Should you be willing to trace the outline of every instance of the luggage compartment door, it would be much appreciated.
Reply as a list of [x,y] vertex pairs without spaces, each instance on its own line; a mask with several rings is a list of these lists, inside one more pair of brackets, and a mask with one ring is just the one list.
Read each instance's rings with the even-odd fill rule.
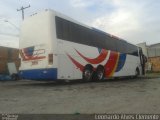
[[67,57],[68,56],[66,56],[63,54],[59,54],[58,57],[58,79],[73,79],[74,77],[73,69],[74,67],[72,63],[71,65],[71,63]]

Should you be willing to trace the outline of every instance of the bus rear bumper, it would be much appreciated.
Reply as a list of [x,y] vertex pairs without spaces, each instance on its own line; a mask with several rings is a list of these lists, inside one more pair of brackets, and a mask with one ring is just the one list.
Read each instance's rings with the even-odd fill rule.
[[20,70],[19,73],[20,78],[24,79],[39,80],[57,80],[57,69],[55,68],[50,68],[48,69],[40,69],[26,70]]

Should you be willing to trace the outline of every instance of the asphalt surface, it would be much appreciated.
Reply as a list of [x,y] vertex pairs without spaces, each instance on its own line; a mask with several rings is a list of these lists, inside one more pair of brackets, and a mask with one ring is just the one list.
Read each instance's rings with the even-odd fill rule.
[[32,81],[28,80],[14,81],[5,81],[7,82],[1,81],[0,84],[0,113],[35,113],[42,114],[46,113],[50,114],[55,113],[69,113],[73,114],[80,113],[80,114],[87,113],[151,113],[160,113],[160,78],[149,79],[145,78],[138,78],[136,79],[127,79],[111,80],[107,80],[99,82],[91,82],[83,83],[78,80],[69,82],[65,82],[61,81],[60,82]]

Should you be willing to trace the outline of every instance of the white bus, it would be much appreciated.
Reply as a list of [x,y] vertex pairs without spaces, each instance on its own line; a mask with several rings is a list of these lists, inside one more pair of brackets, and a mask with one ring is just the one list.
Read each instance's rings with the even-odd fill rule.
[[20,39],[20,51],[21,65],[19,70],[19,74],[21,78],[26,79],[37,79],[48,80],[67,79],[71,80],[78,79],[82,79],[87,81],[94,80],[101,80],[105,78],[117,77],[128,76],[137,76],[142,74],[142,66],[143,60],[141,59],[142,53],[141,49],[136,46],[129,43],[119,38],[107,33],[101,31],[92,27],[87,26],[76,21],[66,16],[52,10],[46,10],[42,12],[31,16],[23,21],[21,30]]

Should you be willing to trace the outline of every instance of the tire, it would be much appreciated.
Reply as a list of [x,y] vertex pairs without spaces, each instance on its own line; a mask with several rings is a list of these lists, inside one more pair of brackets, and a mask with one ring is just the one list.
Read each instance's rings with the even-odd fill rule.
[[103,80],[104,78],[104,76],[105,70],[103,66],[98,66],[95,73],[94,78],[96,80]]
[[91,66],[86,66],[83,71],[83,81],[88,82],[88,81],[92,81],[93,73],[93,67]]
[[19,80],[19,78],[18,74],[14,74],[14,72],[11,76],[11,79],[14,80]]

